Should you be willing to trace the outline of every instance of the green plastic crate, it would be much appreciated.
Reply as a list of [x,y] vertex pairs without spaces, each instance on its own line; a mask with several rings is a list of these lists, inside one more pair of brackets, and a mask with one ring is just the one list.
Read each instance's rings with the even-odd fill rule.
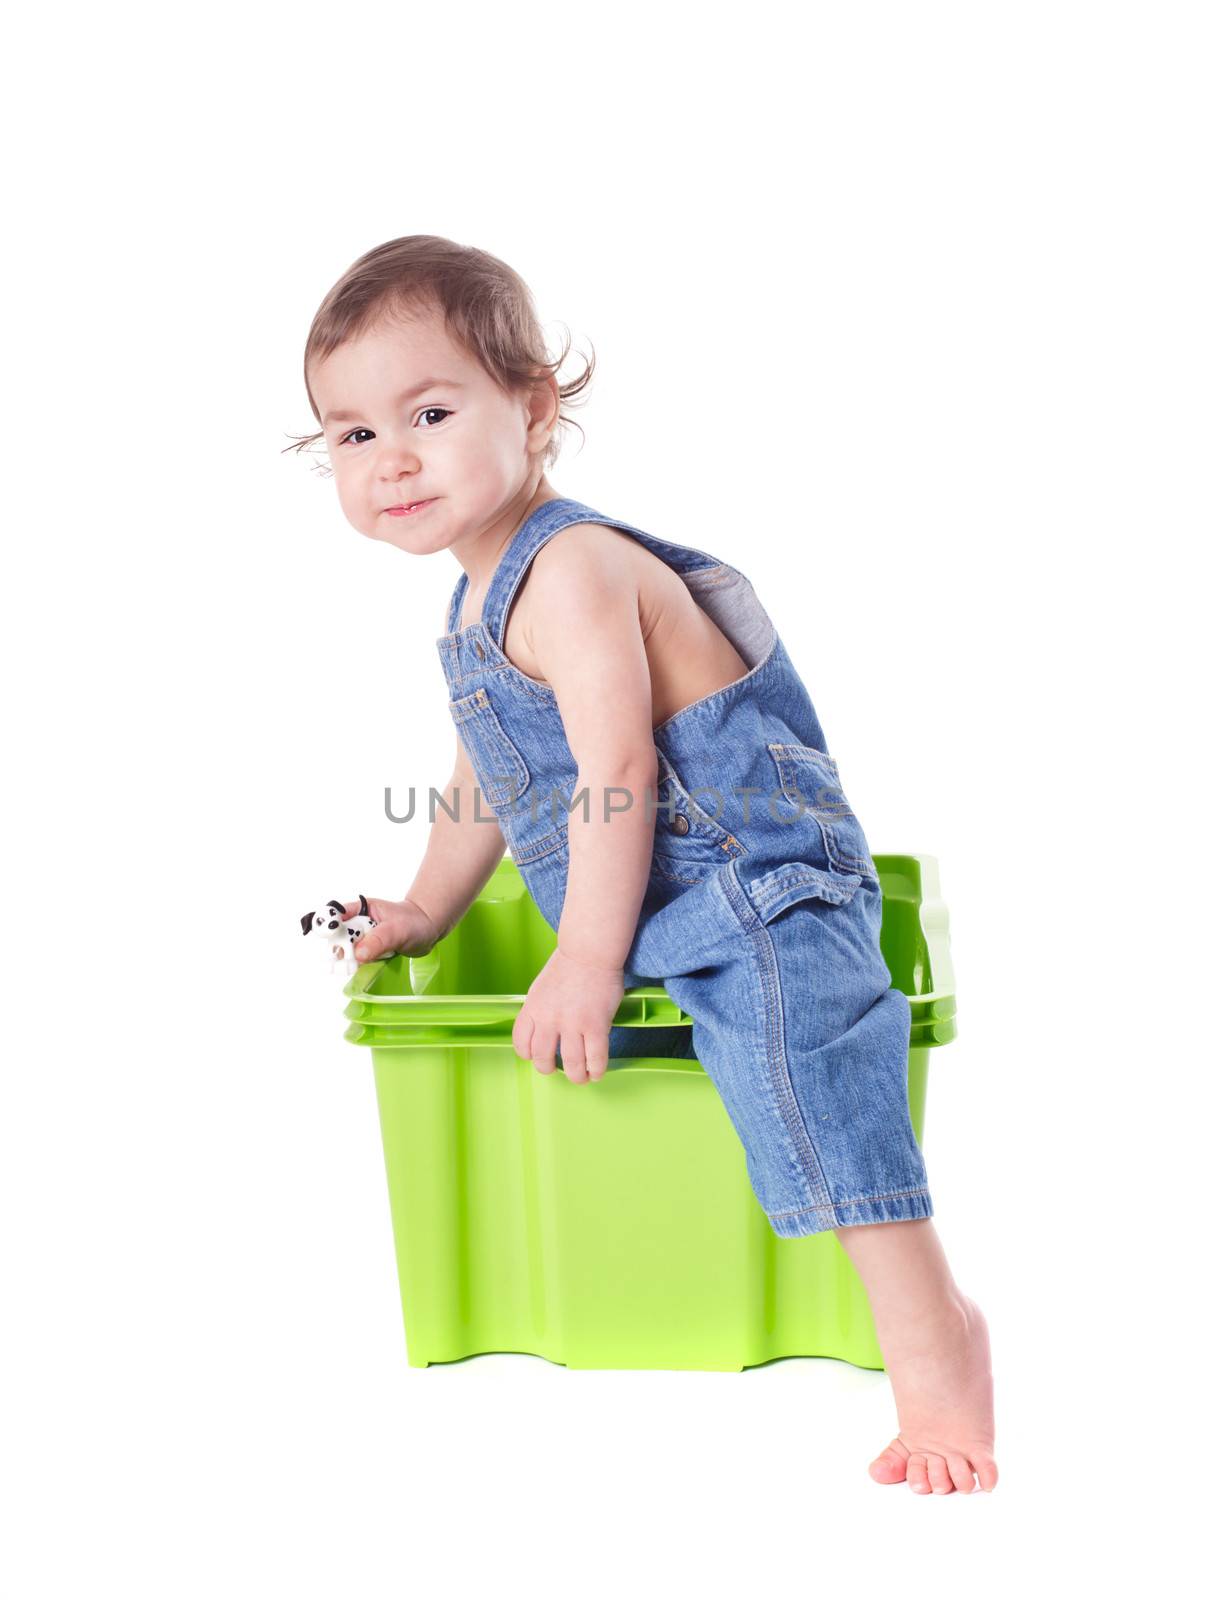
[[[596,1083],[573,1085],[560,1070],[545,1076],[514,1056],[510,1031],[527,989],[555,946],[555,935],[531,901],[515,864],[506,855],[458,925],[426,957],[395,957],[363,966],[347,985],[348,1040],[372,1050],[409,1364],[423,1366],[490,1352],[531,1353],[574,1368],[734,1370],[787,1356],[833,1356],[873,1370],[884,1367],[863,1285],[833,1231],[791,1240],[775,1236],[750,1186],[743,1149],[711,1080],[697,1061],[649,1057],[614,1066]],[[957,1033],[947,918],[931,856],[875,855],[884,895],[882,946],[894,984],[911,998],[909,1102],[916,1139],[922,1141],[929,1049],[949,1042]],[[614,1021],[629,1026],[691,1023],[661,987],[628,990]]]

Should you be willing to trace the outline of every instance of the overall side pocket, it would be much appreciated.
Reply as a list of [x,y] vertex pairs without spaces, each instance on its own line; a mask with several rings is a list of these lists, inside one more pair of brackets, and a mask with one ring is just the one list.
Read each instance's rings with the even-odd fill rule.
[[651,876],[664,883],[690,885],[701,882],[721,868],[727,860],[746,853],[745,848],[704,806],[695,796],[710,797],[718,810],[723,809],[723,800],[715,789],[689,790],[669,757],[660,746],[656,746],[658,758],[656,805],[657,809],[651,867]]
[[813,820],[819,829],[828,863],[835,870],[844,874],[879,881],[865,834],[842,789],[837,763],[827,754],[808,746],[797,744],[770,744],[769,748],[775,764],[781,794],[796,810],[791,816],[792,825],[799,828],[802,815]]

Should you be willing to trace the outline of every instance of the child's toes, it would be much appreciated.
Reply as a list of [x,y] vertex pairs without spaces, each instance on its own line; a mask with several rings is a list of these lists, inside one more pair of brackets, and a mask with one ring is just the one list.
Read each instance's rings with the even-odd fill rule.
[[989,1456],[977,1455],[973,1460],[973,1464],[978,1477],[980,1488],[989,1492],[993,1490],[998,1480],[998,1470],[994,1461]]
[[896,1484],[905,1481],[907,1474],[907,1453],[895,1440],[869,1465],[870,1476],[877,1482],[883,1484]]
[[912,1491],[918,1494],[926,1494],[931,1492],[928,1473],[928,1458],[923,1454],[914,1452],[908,1457],[907,1468],[907,1482]]
[[953,1493],[955,1489],[945,1458],[937,1454],[930,1454],[927,1458],[927,1468],[929,1483],[933,1492],[939,1494]]
[[976,1488],[974,1474],[970,1463],[964,1456],[951,1454],[946,1457],[946,1462],[955,1487],[959,1492],[968,1494],[974,1492]]

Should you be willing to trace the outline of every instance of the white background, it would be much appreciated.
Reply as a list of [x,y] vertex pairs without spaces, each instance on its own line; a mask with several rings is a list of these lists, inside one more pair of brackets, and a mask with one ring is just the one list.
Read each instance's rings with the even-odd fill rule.
[[[1166,1582],[1205,1554],[1200,1509],[1215,1466],[1214,1333],[1202,1296],[1214,1252],[1216,1023],[1209,564],[1218,532],[1217,67],[1213,8],[1178,4],[635,6],[82,8],[10,24],[5,90],[6,825],[3,1184],[2,1584],[9,1595],[437,1595],[520,1582],[535,1594],[1010,1592]],[[599,358],[591,398],[551,480],[561,492],[746,569],[806,681],[873,849],[935,854],[952,928],[961,1038],[933,1058],[925,1142],[939,1230],[959,1282],[990,1316],[998,1396],[997,1492],[922,1499],[865,1474],[895,1428],[885,1376],[796,1359],[744,1374],[576,1372],[518,1355],[416,1371],[406,1365],[370,1060],[343,1041],[342,1001],[299,936],[299,913],[325,896],[405,892],[427,829],[384,820],[383,786],[443,781],[454,746],[435,643],[458,566],[364,541],[343,519],[332,484],[282,446],[313,427],[300,374],[307,325],[330,284],[368,247],[409,232],[437,232],[500,254],[530,283],[555,347],[564,326]]]

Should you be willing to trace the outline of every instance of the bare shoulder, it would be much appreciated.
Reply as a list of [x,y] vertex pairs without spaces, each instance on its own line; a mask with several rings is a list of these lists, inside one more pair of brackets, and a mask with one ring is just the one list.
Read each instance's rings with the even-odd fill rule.
[[513,665],[535,681],[549,682],[542,654],[565,649],[576,638],[587,648],[596,634],[623,638],[639,628],[640,575],[632,554],[639,548],[630,536],[603,524],[575,523],[555,533],[535,555],[508,612],[503,649]]
[[699,628],[711,624],[699,610],[680,574],[630,533],[605,524],[578,523],[558,533],[539,551],[534,563],[542,563],[542,581],[534,595],[534,617],[551,616],[559,607],[571,611],[574,604],[583,605],[587,616],[600,617],[605,609],[624,614],[634,608],[643,637],[670,637],[683,626]]
[[594,576],[632,573],[635,569],[634,555],[638,547],[635,539],[622,531],[600,523],[574,523],[554,534],[536,555],[532,565],[545,580],[540,589],[559,575],[569,578],[585,573]]
[[534,558],[523,593],[523,619],[527,627],[559,612],[571,617],[598,613],[612,597],[620,604],[625,595],[637,595],[640,579],[636,544],[631,536],[601,524],[579,523],[570,525],[551,537]]

